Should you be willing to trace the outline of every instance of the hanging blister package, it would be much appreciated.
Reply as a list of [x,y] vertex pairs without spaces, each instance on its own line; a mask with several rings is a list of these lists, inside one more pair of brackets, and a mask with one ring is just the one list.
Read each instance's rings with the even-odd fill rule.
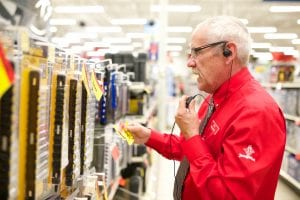
[[0,196],[4,198],[4,199],[8,199],[9,195],[9,186],[10,180],[9,173],[11,169],[10,159],[11,153],[10,149],[12,133],[11,127],[12,119],[12,107],[13,101],[12,103],[13,93],[13,87],[12,87],[6,91],[4,95],[0,98],[0,142],[1,146],[0,153],[0,186],[1,184],[0,191]]
[[54,109],[53,128],[51,131],[50,138],[51,136],[50,142],[52,139],[52,163],[50,163],[52,166],[52,184],[59,184],[61,181],[62,156],[63,134],[63,128],[64,108],[64,104],[65,92],[64,94],[65,88],[64,90],[65,84],[65,75],[60,74],[56,74],[55,77],[54,83],[53,85],[55,92],[53,93],[52,94],[54,98]]
[[70,194],[75,188],[76,182],[80,175],[80,144],[81,126],[80,128],[81,122],[81,91],[83,86],[80,81],[81,77],[80,66],[80,61],[79,57],[74,57],[73,55],[69,55],[68,62],[68,85],[69,85],[67,94],[68,94],[68,127],[68,163],[64,171],[63,178],[64,182],[63,183],[66,187],[69,193]]
[[35,199],[37,195],[36,192],[36,166],[37,144],[37,139],[38,109],[40,81],[40,71],[32,68],[27,67],[22,70],[21,83],[21,93],[20,98],[22,99],[20,107],[20,131],[19,135],[20,143],[20,150],[19,155],[20,159],[19,164],[19,196],[28,199]]
[[30,72],[29,73],[29,89],[28,94],[30,98],[30,100],[28,106],[28,115],[26,139],[27,146],[26,149],[26,177],[25,175],[26,183],[26,187],[25,193],[26,199],[35,199],[35,194],[36,166],[37,144],[37,135],[38,113],[38,98],[39,98],[38,94],[39,90],[40,74],[38,71],[32,71]]
[[[87,95],[87,91],[85,87],[83,85],[82,88],[81,95],[82,93],[81,100],[81,125],[80,142],[80,174],[82,175],[84,171],[85,151],[85,147],[86,133],[86,124],[87,106],[87,100],[88,96]],[[84,84],[83,82],[82,85]]]
[[13,122],[13,119],[18,119],[16,109],[13,107],[18,104],[17,100],[15,78],[16,73],[14,69],[15,65],[9,57],[12,57],[13,44],[11,39],[9,39],[10,32],[6,32],[2,34],[0,29],[0,63],[0,64],[2,82],[5,77],[6,79],[5,85],[2,85],[0,99],[0,166],[0,197],[4,199],[15,199],[17,196],[17,181],[18,173],[17,169],[18,157],[18,142],[16,129],[13,127],[16,127],[16,123]]
[[103,82],[103,94],[101,99],[100,102],[99,111],[100,109],[100,124],[105,125],[108,123],[107,119],[108,109],[109,103],[108,103],[110,98],[109,97],[110,93],[109,90],[110,76],[110,72],[108,68],[109,67],[105,67]]
[[95,108],[97,103],[96,97],[92,89],[92,83],[91,79],[93,70],[93,64],[83,60],[81,63],[83,85],[82,90],[82,95],[81,124],[81,174],[85,174],[90,173],[91,168],[93,159],[94,135],[95,126],[96,112]]
[[70,123],[69,114],[69,108],[70,82],[73,78],[68,76],[69,65],[67,63],[68,58],[66,53],[59,49],[55,49],[55,62],[53,68],[52,79],[51,83],[52,87],[51,92],[50,128],[49,141],[49,171],[48,182],[53,186],[55,191],[63,194],[67,193],[65,186],[66,180],[66,176],[65,171],[69,163],[68,155],[69,153],[69,121]]
[[19,169],[20,174],[19,189],[20,193],[19,198],[36,199],[42,198],[51,190],[46,183],[48,176],[48,160],[49,154],[48,147],[49,125],[50,88],[49,84],[51,78],[48,63],[48,44],[35,39],[30,38],[28,54],[23,54],[21,65],[21,89],[20,99],[22,100],[20,106],[20,129],[19,133],[20,143],[20,154],[19,158],[20,162]]
[[[103,112],[107,111],[105,109],[101,109],[106,106],[106,102],[105,104],[106,99],[104,89],[104,81],[105,69],[107,65],[111,64],[111,60],[103,60],[98,63],[96,63],[94,68],[92,72],[92,77],[93,75],[95,80],[93,82],[97,81],[100,90],[101,96],[100,100],[99,101],[97,97],[96,99],[96,105],[95,110],[96,108],[95,125],[94,133],[93,154],[93,165],[95,168],[97,173],[98,172],[103,172],[104,168],[104,131],[102,123],[104,118],[105,118],[102,112]],[[95,84],[94,82],[93,85]]]
[[[20,57],[15,56],[21,54],[19,38],[20,30],[19,28],[13,28],[2,26],[0,29],[0,68],[1,74],[0,110],[0,186],[0,198],[10,200],[17,199],[18,195],[18,180],[19,174],[18,170],[19,150],[19,141],[18,132],[19,124],[15,122],[19,120],[19,109],[20,100],[19,96],[20,84],[20,72],[19,61]],[[6,84],[5,80],[6,77]]]
[[73,184],[74,179],[73,175],[74,169],[74,157],[75,139],[76,115],[76,110],[77,84],[77,80],[73,79],[71,79],[69,83],[70,83],[69,90],[69,123],[68,140],[69,138],[68,147],[68,164],[66,168],[66,185],[68,186],[72,186]]

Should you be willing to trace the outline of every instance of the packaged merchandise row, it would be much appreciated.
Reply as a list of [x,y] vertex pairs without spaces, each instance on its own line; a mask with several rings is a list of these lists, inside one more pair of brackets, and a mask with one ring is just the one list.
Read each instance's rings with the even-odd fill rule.
[[263,84],[267,89],[273,98],[275,99],[282,109],[286,120],[287,137],[286,142],[286,146],[280,174],[283,179],[287,181],[287,183],[299,193],[300,193],[300,128],[299,124],[300,114],[300,104],[299,106],[300,98],[300,87],[299,83],[293,82],[278,82],[280,83]]
[[285,114],[296,116],[300,116],[300,88],[274,88],[268,91],[270,92],[270,93],[280,106]]
[[[78,198],[91,199],[112,199],[122,173],[127,170],[146,169],[143,159],[137,162],[133,158],[144,158],[147,153],[145,146],[130,145],[115,132],[114,126],[119,123],[135,117],[145,124],[153,114],[155,109],[150,100],[152,94],[147,83],[145,74],[146,68],[146,55],[140,53],[136,61],[139,71],[144,70],[143,76],[135,80],[135,67],[131,66],[132,70],[127,72],[125,63],[113,63],[111,54],[104,60],[91,60],[73,55],[39,38],[29,36],[26,29],[19,27],[2,27],[0,31],[1,63],[1,69],[8,74],[8,68],[12,70],[13,79],[9,79],[7,89],[1,86],[0,107],[0,195],[1,199],[74,199]],[[127,173],[126,178],[130,178],[135,173]],[[145,174],[140,176],[145,180]]]

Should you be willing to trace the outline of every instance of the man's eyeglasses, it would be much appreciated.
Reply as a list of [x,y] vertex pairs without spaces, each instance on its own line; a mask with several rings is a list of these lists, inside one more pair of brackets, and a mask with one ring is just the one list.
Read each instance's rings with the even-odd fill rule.
[[195,58],[199,55],[200,51],[201,51],[207,48],[219,45],[220,44],[224,44],[228,42],[229,41],[220,41],[218,42],[212,43],[201,46],[202,47],[191,48],[188,53],[191,58]]

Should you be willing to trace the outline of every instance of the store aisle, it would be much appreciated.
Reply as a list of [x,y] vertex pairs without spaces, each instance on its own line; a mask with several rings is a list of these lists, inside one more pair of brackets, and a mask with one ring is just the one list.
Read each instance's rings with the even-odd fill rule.
[[[167,200],[173,200],[172,191],[173,191],[174,179],[174,166],[173,161],[168,160],[159,155],[157,155],[158,159],[159,170],[158,175],[158,181],[156,193],[156,200],[162,199]],[[179,162],[175,162],[175,174],[179,165]]]
[[[173,161],[168,160],[159,155],[155,152],[155,154],[153,151],[153,158],[155,162],[153,164],[153,170],[152,172],[155,178],[155,180],[152,185],[155,195],[152,192],[152,198],[148,198],[146,199],[161,200],[161,199],[168,200],[173,200],[172,195],[174,179],[174,172]],[[277,190],[275,196],[275,200],[299,200],[300,196],[295,193],[285,182],[280,179],[278,185]],[[179,164],[177,161],[176,164],[175,170],[177,170]]]
[[276,193],[275,194],[275,200],[298,200],[300,199],[300,195],[297,195],[283,180],[279,179],[279,180]]

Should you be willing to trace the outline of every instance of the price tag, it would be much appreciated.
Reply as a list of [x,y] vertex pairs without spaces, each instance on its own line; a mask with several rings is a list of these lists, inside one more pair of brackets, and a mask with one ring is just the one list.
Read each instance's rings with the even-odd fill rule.
[[49,45],[48,50],[48,62],[53,63],[55,62],[55,48],[53,46]]
[[127,123],[123,124],[123,123],[118,124],[120,125],[114,125],[114,128],[117,133],[125,140],[127,141],[128,145],[132,145],[134,141],[134,137],[132,136],[131,132],[130,132],[127,130],[126,129]]
[[21,30],[20,32],[21,48],[23,52],[28,52],[30,48],[30,44],[28,32],[25,30]]
[[90,88],[89,87],[87,75],[85,63],[84,65],[83,63],[82,68],[82,79],[85,87],[87,91],[88,95],[90,95]]
[[111,153],[112,156],[115,162],[116,161],[120,158],[120,152],[119,148],[115,145],[112,150]]

